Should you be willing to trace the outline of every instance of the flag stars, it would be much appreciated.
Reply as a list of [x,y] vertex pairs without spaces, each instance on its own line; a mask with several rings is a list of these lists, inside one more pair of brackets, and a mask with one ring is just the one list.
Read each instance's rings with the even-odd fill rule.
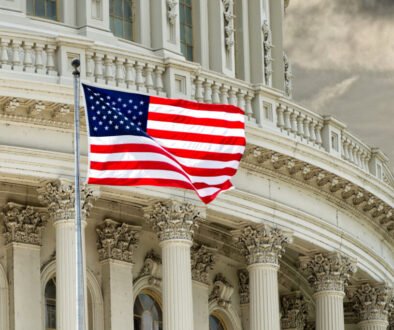
[[133,103],[133,100],[131,99],[130,98],[128,102],[131,104]]
[[128,110],[127,113],[130,114],[133,112],[130,110]]
[[127,107],[127,104],[123,104],[123,108]]
[[97,117],[95,115],[94,117],[93,115],[92,120],[95,121]]
[[120,102],[123,100],[120,98],[117,99],[119,103]]
[[97,131],[99,129],[96,127],[94,127],[94,131]]
[[101,114],[101,111],[98,111],[96,112],[98,116],[99,115]]
[[142,101],[140,101],[140,105],[143,105],[145,103]]
[[91,106],[91,110],[94,110],[96,108],[93,106]]
[[140,110],[139,115],[142,115],[144,113],[141,111]]
[[92,96],[89,97],[91,101],[92,100],[95,98]]
[[107,126],[105,126],[105,130],[108,130],[110,128]]
[[117,125],[115,125],[115,129],[118,130],[119,126]]
[[103,123],[102,121],[99,121],[99,122],[100,127]]

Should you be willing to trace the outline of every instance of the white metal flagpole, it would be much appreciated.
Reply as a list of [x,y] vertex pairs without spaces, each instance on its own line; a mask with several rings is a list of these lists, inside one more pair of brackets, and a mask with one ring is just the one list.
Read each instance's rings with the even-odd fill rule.
[[83,255],[82,240],[81,209],[80,175],[80,128],[80,70],[79,72],[80,62],[78,59],[74,59],[71,63],[74,69],[73,73],[74,79],[74,149],[75,171],[75,231],[76,253],[76,272],[75,276],[76,282],[76,296],[77,300],[76,309],[76,330],[85,330],[85,303],[84,280]]

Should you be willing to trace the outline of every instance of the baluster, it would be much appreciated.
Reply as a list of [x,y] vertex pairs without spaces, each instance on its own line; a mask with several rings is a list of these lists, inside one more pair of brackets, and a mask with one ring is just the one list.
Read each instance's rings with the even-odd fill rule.
[[310,130],[309,128],[310,136],[310,141],[314,143],[316,141],[315,128],[315,124],[317,124],[313,121],[315,120],[311,120],[309,124]]
[[93,81],[94,81],[94,68],[95,66],[93,58],[94,53],[91,51],[86,51],[86,76],[88,80]]
[[127,59],[125,64],[126,70],[126,80],[127,88],[130,89],[135,89],[135,77],[134,62],[128,59]]
[[212,100],[211,82],[206,79],[204,83],[203,82],[204,90],[204,102],[207,103],[211,103]]
[[356,148],[356,158],[358,167],[362,168],[362,164],[361,155],[362,152],[360,147],[358,145]]
[[354,147],[353,143],[349,141],[349,158],[350,162],[354,163],[353,164],[355,163],[354,154]]
[[47,75],[53,76],[57,76],[58,74],[55,65],[55,58],[54,54],[55,52],[56,46],[52,45],[46,45],[46,49],[45,47],[47,58],[46,65],[46,69]]
[[228,93],[229,97],[229,104],[232,105],[236,106],[237,103],[236,92],[233,88],[234,87],[231,87]]
[[23,62],[23,70],[26,72],[30,73],[34,73],[35,70],[34,70],[32,53],[33,49],[33,43],[24,41],[23,44],[24,57]]
[[153,71],[154,67],[152,64],[146,64],[145,69],[145,85],[147,92],[148,93],[152,93],[154,90]]
[[285,124],[284,123],[284,108],[282,104],[279,104],[277,108],[277,126],[281,129],[283,129]]
[[211,88],[212,88],[212,102],[213,104],[217,104],[220,103],[219,91],[219,87],[216,82],[214,82]]
[[119,87],[125,88],[126,87],[125,78],[125,72],[124,65],[125,59],[120,57],[116,57],[115,62],[115,75],[116,85]]
[[287,106],[284,111],[284,129],[289,132],[291,128],[290,117],[290,110]]
[[307,140],[309,140],[310,135],[309,128],[309,120],[305,115],[304,123],[303,121],[304,125],[304,138]]
[[220,89],[220,103],[224,104],[228,104],[229,100],[228,99],[228,88],[223,84]]
[[11,70],[11,66],[9,62],[8,51],[8,46],[11,40],[2,38],[0,44],[0,67],[5,70]]
[[21,65],[20,54],[20,41],[16,40],[13,40],[12,43],[11,47],[12,49],[12,70],[17,71],[21,71],[23,70],[23,66]]
[[114,57],[110,55],[105,55],[104,60],[104,73],[105,83],[111,85],[112,85],[115,83],[114,76],[113,63],[114,65]]
[[[346,139],[342,136],[342,157],[346,160],[350,159],[349,158],[348,150],[347,149],[347,145],[348,143]],[[330,147],[331,145],[331,140],[330,142]]]
[[245,111],[245,93],[241,90],[240,89],[236,95],[237,95],[237,106]]
[[291,128],[291,132],[295,134],[296,136],[297,130],[297,112],[293,110],[290,115]]
[[367,151],[366,150],[365,159],[365,167],[366,171],[370,173],[369,164],[369,163],[371,156],[369,152]]
[[101,54],[97,53],[95,53],[94,60],[95,65],[94,72],[95,82],[103,83],[104,81],[103,76],[104,78],[103,69],[103,58]]
[[202,102],[204,101],[203,84],[203,80],[198,76],[197,76],[194,81],[195,87],[195,100],[198,102]]
[[155,88],[157,95],[160,95],[164,94],[163,91],[164,86],[163,79],[163,74],[165,70],[163,67],[157,66],[156,65],[155,74]]
[[250,91],[248,91],[245,96],[245,114],[247,117],[249,121],[253,121],[254,119],[253,115],[253,111],[251,101],[253,97]]
[[37,74],[45,74],[44,64],[43,57],[43,53],[44,45],[42,45],[37,43],[36,42],[34,46],[35,58],[34,69]]
[[145,93],[146,89],[144,87],[144,79],[142,74],[143,66],[140,62],[137,61],[135,65],[135,71],[136,77],[135,79],[136,87],[138,91],[144,91]]
[[322,146],[322,137],[321,133],[323,126],[319,121],[315,127],[316,131],[316,142],[318,146]]

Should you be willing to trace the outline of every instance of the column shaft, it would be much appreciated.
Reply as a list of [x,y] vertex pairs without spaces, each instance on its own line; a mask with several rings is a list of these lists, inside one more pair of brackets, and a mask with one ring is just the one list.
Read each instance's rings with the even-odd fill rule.
[[388,329],[388,322],[383,320],[369,320],[367,321],[363,321],[359,323],[358,324],[360,330],[384,330]]
[[170,239],[161,242],[162,252],[163,274],[163,320],[164,330],[193,330],[193,315],[192,284],[190,254],[191,241],[185,240]]
[[337,291],[320,291],[314,294],[316,302],[316,330],[344,330],[344,320],[343,303],[344,293]]
[[264,264],[261,263],[257,264],[253,264],[248,267],[249,272],[250,298],[250,330],[261,330],[265,329],[276,330],[280,330],[279,300],[278,283],[278,266],[273,264]]

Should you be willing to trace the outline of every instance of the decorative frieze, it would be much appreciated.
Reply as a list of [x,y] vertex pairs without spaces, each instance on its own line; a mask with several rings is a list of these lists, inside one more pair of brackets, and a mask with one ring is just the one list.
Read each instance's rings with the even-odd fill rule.
[[234,9],[234,1],[232,0],[222,0],[223,6],[224,23],[225,43],[226,50],[230,51],[234,44],[234,31],[235,33],[234,24],[234,19],[235,17],[233,13]]
[[308,304],[305,300],[303,296],[300,292],[296,292],[291,294],[287,295],[281,297],[281,309],[282,313],[281,322],[281,329],[292,329],[303,330],[306,326],[308,314]]
[[[75,215],[74,205],[75,193],[74,185],[69,181],[58,179],[57,180],[44,182],[42,186],[37,189],[39,195],[38,197],[41,203],[47,206],[48,210],[55,221],[60,220],[65,220],[74,219]],[[91,208],[93,199],[94,199],[93,190],[86,185],[81,185],[81,212],[83,218],[88,216]]]
[[41,209],[30,206],[26,206],[11,202],[6,204],[1,213],[4,221],[3,232],[6,244],[13,243],[20,243],[36,245],[41,245],[42,241],[41,242],[42,231],[47,222],[48,216],[47,212],[46,212]]
[[243,269],[238,271],[239,286],[240,304],[249,304],[250,300],[249,293],[249,272],[245,269]]
[[175,24],[177,16],[178,16],[178,10],[177,5],[178,7],[178,1],[176,0],[167,0],[167,17],[170,24],[173,25]]
[[220,273],[215,276],[215,278],[213,284],[213,289],[209,297],[209,301],[216,301],[219,306],[223,308],[227,308],[230,306],[231,302],[231,297],[233,293],[234,289],[233,287],[221,273]]
[[136,249],[139,241],[139,234],[141,227],[129,225],[125,223],[120,223],[111,219],[105,219],[103,223],[96,228],[97,236],[97,247],[100,261],[111,259],[132,263],[135,249]]
[[263,42],[264,50],[264,67],[265,83],[268,85],[272,84],[271,83],[272,75],[272,64],[273,60],[272,55],[272,46],[273,48],[272,39],[272,33],[271,29],[267,20],[266,19],[263,23],[262,28]]
[[240,249],[241,254],[245,256],[249,265],[259,263],[269,263],[277,265],[279,264],[279,259],[284,251],[286,246],[290,241],[290,235],[279,229],[263,224],[253,226],[247,226],[240,230],[233,231],[234,238],[236,247]]
[[210,248],[204,245],[194,244],[191,249],[191,257],[192,275],[192,279],[196,281],[201,282],[205,284],[209,284],[209,271],[213,269],[213,266],[215,262],[215,249]]
[[356,287],[349,287],[347,290],[347,295],[349,299],[353,302],[353,310],[360,321],[377,320],[388,321],[388,318],[390,310],[393,307],[390,300],[392,296],[391,288],[385,285],[372,286],[366,282],[360,286]]
[[308,280],[316,292],[325,291],[337,291],[344,292],[344,288],[348,283],[350,276],[356,272],[356,261],[347,257],[343,256],[338,253],[330,253],[324,254],[320,253],[310,257],[300,257],[300,270],[306,275]]
[[198,224],[202,219],[198,210],[195,206],[189,203],[182,203],[175,201],[167,200],[165,201],[158,202],[144,209],[144,216],[152,226],[153,230],[157,232],[160,241],[176,239],[192,240],[194,233],[198,229]]

